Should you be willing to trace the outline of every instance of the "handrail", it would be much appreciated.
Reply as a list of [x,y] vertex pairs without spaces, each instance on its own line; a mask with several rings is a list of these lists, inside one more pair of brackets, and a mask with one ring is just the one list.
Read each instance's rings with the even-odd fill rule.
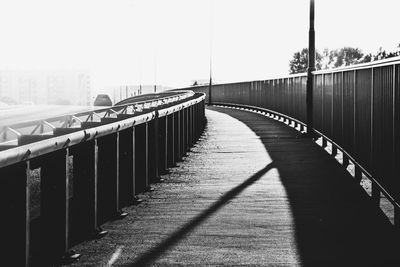
[[[92,121],[94,116],[100,119],[108,116],[112,113],[115,114],[119,111],[126,111],[127,107],[132,107],[132,111],[143,109],[146,104],[156,102],[160,102],[160,104],[166,104],[175,101],[177,101],[193,96],[194,93],[191,91],[184,91],[178,92],[168,93],[167,96],[163,96],[162,97],[163,93],[157,95],[162,95],[156,99],[151,99],[140,101],[135,101],[134,97],[124,101],[129,103],[103,108],[98,108],[93,110],[66,115],[54,117],[31,121],[24,122],[8,125],[3,126],[3,131],[5,131],[9,128],[16,130],[23,128],[40,126],[45,120],[45,124],[53,122],[62,121],[64,122],[59,126],[62,128],[71,128],[71,120],[77,120],[81,123],[83,121]],[[9,142],[13,140],[6,140],[3,142]],[[79,117],[87,117],[81,120]],[[103,114],[104,112],[104,116],[100,116],[99,114]],[[0,141],[0,146],[2,143]]]
[[[18,162],[29,159],[54,151],[96,138],[115,132],[123,130],[130,127],[144,123],[155,118],[156,116],[155,109],[162,109],[162,112],[157,112],[159,117],[164,116],[175,111],[180,110],[188,106],[203,100],[204,97],[192,100],[188,100],[186,104],[182,104],[179,102],[195,94],[192,92],[184,92],[172,97],[178,98],[172,101],[170,96],[161,98],[171,100],[164,103],[155,108],[150,107],[144,108],[140,112],[136,112],[126,115],[130,115],[133,117],[120,120],[116,118],[116,121],[105,124],[106,125],[100,124],[97,126],[86,129],[79,128],[75,131],[61,136],[56,136],[29,144],[10,148],[0,152],[0,168],[17,163]],[[149,102],[153,102],[156,100],[152,100],[135,102],[103,109],[99,110],[102,112],[112,109],[120,108],[139,104],[142,105]],[[89,116],[94,113],[92,111],[83,113]],[[74,117],[78,115],[76,114],[71,116]]]
[[[100,227],[108,220],[121,219],[129,215],[121,209],[126,206],[140,203],[139,194],[150,190],[151,184],[162,181],[160,175],[168,173],[168,168],[175,166],[178,161],[184,160],[184,156],[200,137],[205,127],[205,95],[201,93],[185,92],[170,92],[165,94],[153,95],[145,101],[130,98],[126,103],[97,111],[89,111],[85,113],[87,118],[96,117],[97,122],[81,120],[78,114],[68,116],[69,123],[64,123],[62,128],[52,121],[41,120],[42,125],[36,125],[34,133],[39,129],[40,133],[35,135],[21,135],[18,141],[21,146],[4,145],[0,146],[0,192],[1,198],[0,207],[8,219],[3,221],[3,227],[8,230],[1,236],[7,245],[5,252],[16,266],[28,266],[32,265],[49,266],[71,263],[81,255],[71,249],[73,244],[92,238],[100,238],[108,232]],[[53,129],[53,134],[46,133],[44,127]],[[74,121],[80,121],[80,127],[76,129]]]

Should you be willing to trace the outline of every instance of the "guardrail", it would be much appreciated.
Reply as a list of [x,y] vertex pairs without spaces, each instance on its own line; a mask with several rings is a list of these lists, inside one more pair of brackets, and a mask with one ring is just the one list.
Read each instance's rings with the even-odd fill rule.
[[[313,113],[314,126],[316,134],[322,137],[322,146],[326,146],[328,142],[332,144],[332,154],[335,155],[339,149],[343,152],[343,164],[346,168],[350,161],[355,164],[355,177],[359,183],[363,176],[369,178],[372,183],[372,190],[371,197],[376,205],[380,204],[381,195],[385,196],[394,206],[394,221],[396,225],[400,225],[400,181],[399,177],[400,163],[400,57],[390,59],[338,69],[314,72]],[[266,80],[224,84],[216,84],[212,86],[212,104],[240,106],[264,112],[288,122],[300,125],[303,130],[306,125],[306,86],[307,78],[306,73],[283,78]],[[205,92],[208,100],[209,86],[200,86],[189,89],[199,92]]]
[[[18,141],[22,135],[39,135],[52,134],[54,129],[59,128],[77,128],[83,123],[100,121],[104,118],[112,118],[119,114],[124,114],[141,111],[144,107],[152,106],[161,104],[165,104],[191,97],[194,93],[191,91],[183,91],[181,92],[172,91],[156,94],[148,94],[126,99],[126,100],[118,103],[113,107],[97,108],[87,111],[65,116],[50,117],[46,119],[36,120],[7,125],[0,128],[0,151],[12,148],[18,146]],[[132,101],[134,99],[133,104],[128,101]]]
[[[138,203],[137,194],[150,189],[151,183],[160,181],[160,174],[166,173],[168,168],[176,165],[200,136],[204,128],[204,94],[188,91],[160,94],[154,99],[137,102],[133,99],[125,101],[121,105],[49,120],[51,134],[45,131],[28,135],[18,135],[17,144],[0,152],[0,206],[3,214],[1,222],[3,231],[2,242],[6,247],[2,251],[2,263],[9,261],[14,266],[51,266],[76,259],[79,255],[71,250],[71,246],[89,238],[98,238],[107,233],[99,227],[108,220],[126,216],[121,207],[128,205]],[[51,122],[59,122],[60,127],[55,127]],[[38,124],[30,124],[27,126],[35,128]]]

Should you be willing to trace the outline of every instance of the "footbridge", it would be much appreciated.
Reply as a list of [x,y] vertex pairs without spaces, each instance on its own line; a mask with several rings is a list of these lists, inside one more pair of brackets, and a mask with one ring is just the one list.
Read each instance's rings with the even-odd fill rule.
[[[293,266],[399,266],[398,252],[400,213],[400,181],[398,177],[400,162],[400,58],[395,58],[357,66],[313,73],[314,88],[311,102],[306,101],[307,75],[300,74],[276,79],[192,87],[151,96],[147,99],[128,99],[113,107],[64,117],[50,124],[50,132],[18,135],[13,128],[7,132],[16,136],[17,143],[1,147],[0,158],[1,195],[3,242],[7,246],[3,259],[9,259],[17,266],[37,265],[44,266],[67,264],[74,266],[218,265]],[[307,107],[312,104],[313,127],[307,129]]]

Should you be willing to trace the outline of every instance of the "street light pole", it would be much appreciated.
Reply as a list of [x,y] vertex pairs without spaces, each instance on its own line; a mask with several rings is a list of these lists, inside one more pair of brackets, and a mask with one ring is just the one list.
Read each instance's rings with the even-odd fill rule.
[[306,97],[307,117],[307,136],[313,137],[313,89],[314,87],[313,74],[312,72],[316,70],[315,65],[315,40],[314,17],[314,0],[310,0],[310,18],[309,39],[308,60],[307,83]]
[[212,29],[213,21],[213,15],[212,11],[213,11],[212,7],[212,3],[211,1],[209,2],[210,6],[210,22],[209,27],[210,25],[209,32],[209,57],[210,55],[209,62],[209,79],[208,98],[208,104],[211,105],[212,105],[212,51],[212,44],[213,40],[212,39],[213,33]]

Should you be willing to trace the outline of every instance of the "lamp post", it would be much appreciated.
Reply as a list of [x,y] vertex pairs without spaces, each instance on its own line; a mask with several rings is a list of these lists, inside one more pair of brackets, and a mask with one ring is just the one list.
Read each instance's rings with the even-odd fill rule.
[[316,70],[315,65],[315,40],[314,17],[314,0],[310,0],[310,18],[309,39],[308,60],[307,83],[306,97],[307,117],[307,133],[306,133],[308,137],[313,137],[313,91],[314,85],[313,76],[312,72]]
[[213,39],[212,40],[213,34],[212,28],[213,22],[213,12],[212,3],[211,1],[209,2],[210,6],[210,16],[209,27],[210,25],[209,32],[209,57],[210,55],[209,62],[209,79],[208,98],[208,104],[211,105],[212,105],[212,53],[213,53],[212,49],[212,45]]

